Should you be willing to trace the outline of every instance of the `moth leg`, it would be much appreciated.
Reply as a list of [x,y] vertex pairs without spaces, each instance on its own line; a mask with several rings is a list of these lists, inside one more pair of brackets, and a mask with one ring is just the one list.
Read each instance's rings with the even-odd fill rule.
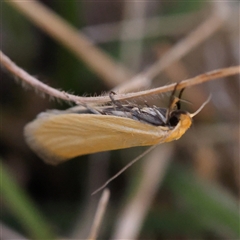
[[176,84],[170,98],[170,101],[169,106],[166,113],[166,119],[168,122],[170,115],[170,114],[175,107],[177,107],[177,108],[179,111],[181,107],[181,103],[180,102],[182,94],[185,88],[181,89],[178,97],[176,97],[174,96],[176,92],[177,87],[179,84],[180,83],[176,83]]
[[99,115],[103,114],[99,111],[86,104],[84,104],[82,105],[92,113],[95,114],[101,114]]
[[116,94],[114,91],[110,91],[109,96],[109,97],[111,100],[113,104],[114,105],[118,107],[122,108],[122,105],[114,99],[113,95],[117,95]]
[[126,107],[120,103],[116,101],[113,97],[116,93],[112,91],[111,91],[109,95],[110,98],[113,104],[121,110],[124,114],[125,112],[126,117],[129,117],[129,113],[130,114],[133,116],[130,118],[134,118],[134,117],[138,119],[139,121],[139,119],[143,119],[144,120],[145,118],[141,116],[142,112],[138,105],[131,105],[133,104],[126,105],[129,107]]
[[115,95],[117,94],[113,91],[112,90],[109,94],[109,96],[113,104],[121,109],[128,111],[130,110],[124,106],[120,103],[114,99],[113,95]]
[[181,88],[178,98],[178,102],[176,103],[178,111],[179,110],[181,109],[181,101],[180,101],[184,90],[186,89],[184,87],[182,90]]

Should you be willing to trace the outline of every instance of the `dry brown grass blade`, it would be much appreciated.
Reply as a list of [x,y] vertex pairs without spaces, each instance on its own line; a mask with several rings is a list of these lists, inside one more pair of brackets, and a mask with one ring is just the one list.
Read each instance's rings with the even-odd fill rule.
[[[228,17],[230,11],[226,3],[211,3],[212,9],[212,13],[210,17],[187,36],[179,42],[158,61],[151,66],[147,71],[139,74],[132,78],[132,75],[127,68],[118,63],[108,55],[92,44],[92,42],[85,36],[59,16],[38,1],[18,1],[10,0],[6,2],[13,6],[32,22],[35,24],[49,35],[67,47],[75,55],[82,60],[92,69],[111,87],[116,87],[115,91],[122,92],[130,92],[139,89],[149,87],[153,78],[169,65],[175,61],[178,60],[215,33],[223,24]],[[35,9],[39,10],[35,15]]]
[[101,222],[102,222],[103,216],[106,210],[107,205],[109,200],[110,194],[110,193],[109,189],[105,189],[102,194],[101,198],[100,198],[97,210],[95,216],[90,233],[88,238],[89,240],[93,240],[97,238],[97,237]]
[[119,217],[115,225],[115,229],[113,239],[137,239],[144,220],[148,212],[154,198],[165,175],[167,167],[170,163],[169,159],[170,159],[173,152],[173,145],[161,145],[156,148],[149,154],[148,158],[144,160],[144,163],[141,169],[142,174],[141,175],[139,183],[135,191],[128,200],[120,212]]
[[230,11],[226,3],[212,3],[212,9],[213,7],[212,13],[209,18],[208,18],[185,37],[177,43],[170,49],[157,61],[144,72],[139,74],[131,79],[131,80],[116,87],[114,90],[120,92],[129,92],[133,91],[137,89],[145,88],[151,85],[152,80],[161,72],[169,66],[175,62],[179,60],[190,52],[213,35],[220,29],[224,26],[224,22],[227,20]]
[[[221,78],[230,76],[238,74],[240,74],[240,66],[232,66],[234,67],[223,68],[204,73],[195,77],[187,79],[182,81],[178,84],[177,89],[187,88],[188,87],[204,83],[205,82],[215,80]],[[173,90],[176,84],[174,83],[162,87],[150,89],[151,90],[140,91],[135,93],[131,93],[125,94],[124,95],[120,94],[116,95],[115,99],[118,100],[125,100],[134,98],[139,97],[147,96],[171,91]]]
[[49,35],[69,49],[73,54],[83,61],[111,87],[113,87],[129,79],[131,75],[130,72],[119,63],[115,62],[111,57],[96,47],[94,45],[87,37],[80,33],[80,31],[72,26],[68,23],[62,18],[51,10],[38,1],[18,1],[10,0],[5,2],[14,7],[19,11],[32,22]]
[[[0,50],[0,63],[2,67],[6,69],[14,76],[18,78],[25,84],[31,87],[37,91],[62,100],[69,101],[73,102],[77,104],[100,104],[105,103],[111,101],[109,97],[110,96],[89,97],[81,97],[71,94],[66,93],[66,92],[55,89],[41,82],[37,79],[29,74],[21,68],[19,67],[12,61],[2,52]],[[179,82],[177,89],[185,88],[188,87],[206,82],[233,75],[240,74],[240,66],[234,66],[232,67],[224,68],[208,72],[186,80]],[[148,96],[165,92],[172,91],[174,88],[175,84],[171,84],[165,86],[148,90],[133,93],[121,94],[117,94],[115,97],[116,100],[125,100],[132,99],[138,97]]]

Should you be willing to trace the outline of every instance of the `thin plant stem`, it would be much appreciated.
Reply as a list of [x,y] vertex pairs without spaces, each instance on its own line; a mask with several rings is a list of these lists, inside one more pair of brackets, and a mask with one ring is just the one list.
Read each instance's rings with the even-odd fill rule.
[[[7,70],[14,76],[22,81],[23,84],[29,86],[33,88],[38,92],[49,95],[50,97],[54,97],[60,99],[82,105],[91,104],[100,104],[104,103],[111,102],[111,100],[107,94],[107,96],[89,97],[82,97],[67,93],[68,92],[61,91],[51,87],[41,82],[37,79],[29,74],[17,65],[12,61],[0,50],[0,65]],[[180,89],[192,86],[221,78],[235,75],[240,73],[240,66],[234,66],[232,67],[224,68],[208,72],[186,80],[182,81],[178,84],[177,89]],[[138,97],[148,96],[165,92],[172,91],[176,84],[174,83],[165,86],[148,90],[136,92],[134,93],[118,94],[114,97],[116,101],[117,100],[127,100],[132,99]]]
[[102,222],[103,217],[106,210],[107,205],[109,200],[110,194],[110,193],[109,189],[105,189],[103,192],[98,205],[97,209],[92,226],[88,239],[91,240],[95,240],[97,237],[100,226]]

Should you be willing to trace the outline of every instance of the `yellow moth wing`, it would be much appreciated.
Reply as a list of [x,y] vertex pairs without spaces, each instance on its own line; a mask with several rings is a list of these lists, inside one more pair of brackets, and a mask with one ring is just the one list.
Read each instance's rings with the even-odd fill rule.
[[127,148],[137,146],[146,146],[153,145],[164,142],[169,142],[180,138],[190,126],[193,121],[189,113],[182,114],[179,122],[176,126],[172,128],[152,125],[127,118],[108,115],[82,114],[69,113],[59,112],[61,111],[53,112],[51,111],[50,113],[46,112],[39,115],[37,119],[26,125],[24,132],[27,143],[39,156],[47,162],[53,164],[57,164],[71,158],[82,155],[87,154],[104,151]]
[[26,125],[24,132],[26,140],[29,146],[42,158],[47,162],[53,164],[57,164],[71,158],[82,155],[109,150],[127,148],[137,146],[144,146],[153,145],[164,141],[165,137],[169,137],[169,128],[163,127],[157,127],[127,118],[106,115],[84,114],[50,114],[48,113]]

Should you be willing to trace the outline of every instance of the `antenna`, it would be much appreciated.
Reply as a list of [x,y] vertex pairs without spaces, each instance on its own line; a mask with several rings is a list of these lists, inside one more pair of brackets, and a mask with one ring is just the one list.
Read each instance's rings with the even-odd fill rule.
[[207,100],[200,106],[198,110],[191,114],[190,115],[191,119],[192,118],[198,114],[205,106],[211,99],[212,95],[210,94]]

